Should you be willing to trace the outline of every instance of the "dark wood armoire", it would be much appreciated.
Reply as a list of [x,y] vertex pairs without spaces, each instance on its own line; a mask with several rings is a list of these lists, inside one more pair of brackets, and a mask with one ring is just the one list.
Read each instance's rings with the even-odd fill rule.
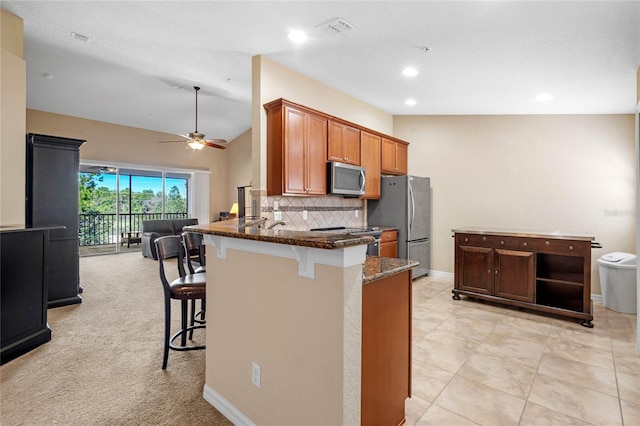
[[49,286],[48,291],[48,308],[81,303],[79,276],[79,192],[78,182],[79,148],[86,141],[61,137],[36,134],[27,134],[26,174],[26,227],[44,227],[62,225],[64,229],[50,230],[48,265]]

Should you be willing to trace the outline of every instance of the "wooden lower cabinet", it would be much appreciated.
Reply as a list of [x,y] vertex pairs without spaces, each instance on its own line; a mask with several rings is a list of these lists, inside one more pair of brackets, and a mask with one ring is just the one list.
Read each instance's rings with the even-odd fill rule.
[[384,230],[381,236],[380,249],[380,257],[386,257],[397,258],[397,230]]
[[584,326],[593,328],[590,280],[591,264],[591,242],[594,237],[578,235],[562,235],[558,233],[510,232],[494,230],[481,230],[474,228],[464,228],[458,231],[454,230],[455,246],[455,283],[453,291],[454,299],[459,300],[462,295],[581,319]]
[[403,424],[405,420],[405,400],[411,396],[411,326],[412,274],[410,270],[378,280],[364,284],[362,298],[362,374],[361,425],[393,426]]

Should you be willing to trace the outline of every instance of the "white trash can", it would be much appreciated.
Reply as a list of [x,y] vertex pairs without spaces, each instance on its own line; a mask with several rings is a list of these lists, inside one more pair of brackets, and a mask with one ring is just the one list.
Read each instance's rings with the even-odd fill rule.
[[602,297],[604,306],[617,312],[633,314],[637,314],[637,283],[636,279],[637,259],[636,255],[622,252],[614,252],[605,255],[598,259]]

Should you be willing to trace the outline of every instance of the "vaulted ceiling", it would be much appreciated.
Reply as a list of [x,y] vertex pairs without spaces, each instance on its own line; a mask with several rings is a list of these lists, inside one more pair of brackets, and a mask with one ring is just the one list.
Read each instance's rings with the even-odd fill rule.
[[[640,1],[589,1],[583,2],[565,1],[278,1],[2,1],[2,8],[24,19],[24,52],[27,65],[27,108],[35,109],[176,134],[194,131],[194,85],[200,86],[198,130],[211,138],[233,139],[251,126],[251,57],[260,54],[394,115],[453,114],[602,114],[635,112],[636,71],[640,63]],[[305,30],[310,38],[303,44],[294,44],[286,36],[291,29]],[[322,26],[338,17],[348,24],[327,29]],[[419,74],[407,78],[400,73],[405,66],[413,66]],[[550,93],[552,100],[536,101],[536,95]],[[405,104],[407,98],[416,101],[412,107]]]

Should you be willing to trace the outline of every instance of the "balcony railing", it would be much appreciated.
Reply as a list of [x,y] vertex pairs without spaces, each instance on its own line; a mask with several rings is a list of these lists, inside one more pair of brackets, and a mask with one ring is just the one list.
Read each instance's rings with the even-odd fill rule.
[[[94,246],[120,243],[121,233],[132,232],[142,232],[142,221],[146,220],[163,219],[162,213],[145,213],[123,214],[118,215],[114,214],[79,214],[79,221],[80,246]],[[164,213],[164,219],[184,219],[188,218],[188,213]]]

